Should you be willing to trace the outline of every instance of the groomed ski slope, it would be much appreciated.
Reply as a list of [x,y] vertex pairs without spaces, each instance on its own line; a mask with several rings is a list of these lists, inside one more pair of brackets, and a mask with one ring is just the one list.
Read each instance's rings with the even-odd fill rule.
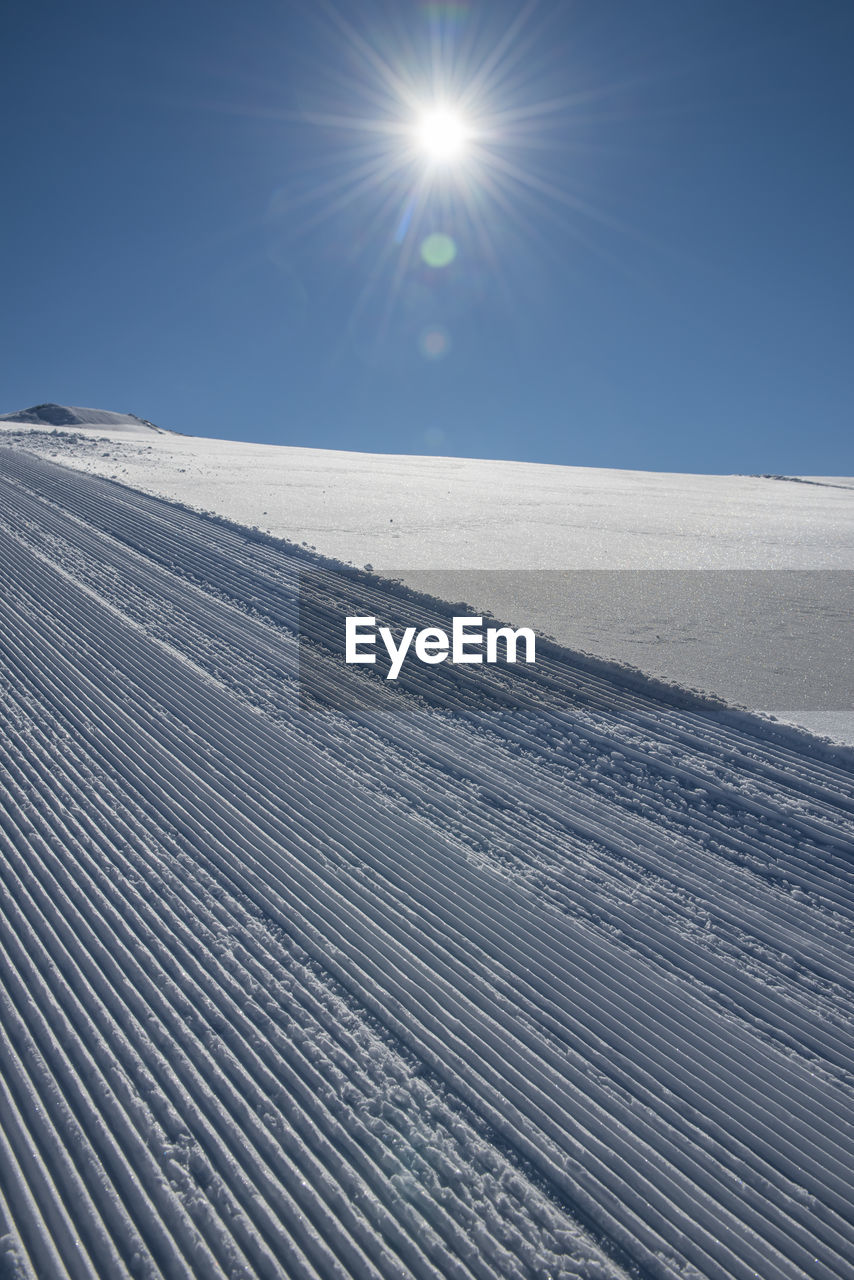
[[[6,444],[306,546],[328,556],[401,579],[411,588],[491,612],[515,625],[531,625],[568,648],[640,668],[647,673],[854,746],[854,674],[847,656],[854,600],[854,479],[842,477],[802,480],[783,476],[691,475],[447,457],[384,455],[194,437],[138,426],[117,428],[84,421],[120,415],[65,406],[42,406],[0,419],[0,446]],[[239,428],[287,439],[293,423],[249,420]],[[47,416],[80,420],[80,426],[55,429],[28,420]],[[586,592],[586,574],[600,581]]]
[[340,661],[346,613],[442,624],[442,607],[234,526],[12,450],[0,450],[0,685],[4,729],[0,778],[0,1274],[18,1277],[571,1277],[842,1277],[854,1275],[852,762],[850,753],[544,647],[534,668],[409,667],[396,685]]

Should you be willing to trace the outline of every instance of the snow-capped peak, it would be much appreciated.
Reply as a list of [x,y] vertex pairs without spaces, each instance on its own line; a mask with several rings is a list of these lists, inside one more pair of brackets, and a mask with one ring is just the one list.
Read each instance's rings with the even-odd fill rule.
[[0,416],[0,421],[42,426],[82,428],[93,427],[107,427],[114,431],[152,431],[164,434],[164,430],[148,420],[135,415],[84,407],[45,403]]

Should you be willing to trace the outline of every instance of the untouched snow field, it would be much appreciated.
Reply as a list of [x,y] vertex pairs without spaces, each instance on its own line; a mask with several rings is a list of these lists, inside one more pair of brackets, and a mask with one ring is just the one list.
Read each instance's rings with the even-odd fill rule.
[[421,456],[367,454],[235,442],[176,435],[91,428],[49,431],[10,422],[0,428],[0,438],[73,466],[295,541],[315,545],[322,554],[379,570],[814,569],[854,568],[854,480],[836,478],[814,483],[792,483],[776,477],[686,475]]
[[[442,607],[272,540],[16,449],[0,449],[0,693],[5,731],[0,749],[0,1275],[34,1280],[134,1277],[517,1280],[786,1280],[854,1278],[853,754],[544,645],[533,668],[408,667],[396,685],[340,661],[345,614],[446,622]],[[821,486],[696,477],[686,482],[730,557],[850,568],[851,544],[839,539],[851,497]],[[268,479],[270,503],[289,467],[301,477],[267,514],[297,525],[317,503],[313,540],[326,551],[380,560],[388,522],[420,519],[421,536],[403,526],[400,541],[435,569],[425,532],[443,522],[404,478],[429,467],[434,491],[479,467],[500,478],[504,465],[389,459],[399,492],[373,484],[374,524],[343,526],[368,514],[370,483],[342,458],[340,509],[307,492],[318,455],[282,450],[289,463]],[[604,527],[590,531],[556,476],[554,556],[628,554],[627,526],[643,518],[654,547],[675,556],[673,478],[602,475],[586,476],[598,511],[614,500]],[[128,483],[167,488],[177,458],[198,469],[201,506],[245,447],[212,445],[205,482],[196,442],[167,440],[168,466],[145,470],[144,443],[42,436],[37,445],[91,471],[109,464]],[[534,498],[519,468],[481,501],[493,528]],[[487,544],[475,515],[458,533],[470,552]],[[704,542],[693,525],[677,555],[694,555]],[[669,511],[648,506],[650,487],[671,495]],[[753,511],[756,544],[736,525]],[[530,510],[533,542],[547,524]],[[516,530],[519,557],[534,551]]]
[[[359,566],[367,565],[444,599],[466,602],[516,625],[530,625],[572,648],[631,664],[644,671],[854,744],[854,479],[682,475],[428,457],[374,455],[259,445],[101,427],[51,431],[11,422],[0,426],[0,438],[69,465],[258,528]],[[619,582],[605,578],[612,571],[644,571],[650,578]],[[777,570],[812,571],[811,580],[782,575]],[[605,573],[598,582],[573,576],[572,571]],[[674,571],[706,572],[696,581]]]

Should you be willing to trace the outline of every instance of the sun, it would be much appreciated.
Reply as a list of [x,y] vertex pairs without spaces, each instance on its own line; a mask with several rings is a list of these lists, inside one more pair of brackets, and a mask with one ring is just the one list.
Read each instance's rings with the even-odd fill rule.
[[438,163],[445,163],[457,160],[464,154],[471,136],[471,132],[464,118],[457,112],[449,108],[439,107],[423,113],[418,121],[415,132],[417,144],[423,153],[431,160]]
[[[480,265],[489,264],[497,273],[510,269],[509,246],[552,245],[540,226],[545,216],[578,238],[580,217],[617,228],[619,224],[566,184],[568,147],[576,147],[575,128],[583,142],[590,103],[598,100],[599,89],[567,87],[561,44],[555,43],[555,62],[548,61],[551,19],[532,20],[539,0],[514,0],[518,12],[507,22],[507,5],[413,4],[407,7],[426,27],[352,23],[342,0],[322,0],[319,5],[341,47],[316,85],[304,85],[297,110],[286,113],[301,129],[308,124],[322,128],[327,136],[317,148],[306,147],[305,173],[284,183],[271,202],[271,217],[291,218],[298,206],[308,206],[298,229],[301,234],[334,219],[337,236],[346,210],[352,210],[354,243],[374,256],[358,297],[351,324],[381,289],[386,294],[379,327],[384,341],[397,306],[432,308],[424,333],[443,335],[438,306],[451,304],[451,293],[480,290]],[[425,268],[449,281],[441,298],[424,283],[432,278]]]

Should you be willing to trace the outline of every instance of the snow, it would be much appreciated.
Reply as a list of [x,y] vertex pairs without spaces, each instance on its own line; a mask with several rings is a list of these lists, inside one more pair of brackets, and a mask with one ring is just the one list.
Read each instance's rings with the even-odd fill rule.
[[[850,678],[852,583],[847,574],[854,569],[854,482],[849,479],[687,475],[433,457],[376,455],[103,430],[49,432],[9,425],[1,429],[8,440],[69,465],[309,546],[328,556],[386,573],[448,600],[462,601],[517,625],[532,625],[570,647],[633,665],[652,674],[854,744],[854,684]],[[574,572],[649,570],[642,589],[600,578],[594,589]],[[714,588],[711,579],[655,578],[656,571],[727,572]],[[810,580],[780,576],[773,586],[759,571],[809,570]]]
[[[854,568],[854,501],[849,491],[822,484],[791,484],[759,477],[687,475],[404,455],[383,455],[244,443],[169,434],[143,440],[104,430],[96,437],[70,432],[56,438],[35,430],[27,434],[26,445],[73,466],[264,529],[279,537],[316,544],[324,554],[378,569],[699,569]],[[9,427],[2,432],[23,443],[23,436]]]
[[88,431],[96,427],[105,427],[114,432],[147,436],[153,433],[162,434],[163,430],[147,420],[134,415],[77,406],[65,406],[52,403],[45,403],[23,410],[0,416],[0,422],[59,428],[71,427]]
[[854,1258],[854,974],[851,869],[854,754],[546,645],[532,668],[404,667],[397,682],[340,661],[345,615],[375,613],[393,626],[446,624],[448,611],[395,585],[16,448],[0,450],[0,1153],[0,1252],[6,1273],[32,1280],[139,1276],[292,1280],[630,1280],[841,1280]]

